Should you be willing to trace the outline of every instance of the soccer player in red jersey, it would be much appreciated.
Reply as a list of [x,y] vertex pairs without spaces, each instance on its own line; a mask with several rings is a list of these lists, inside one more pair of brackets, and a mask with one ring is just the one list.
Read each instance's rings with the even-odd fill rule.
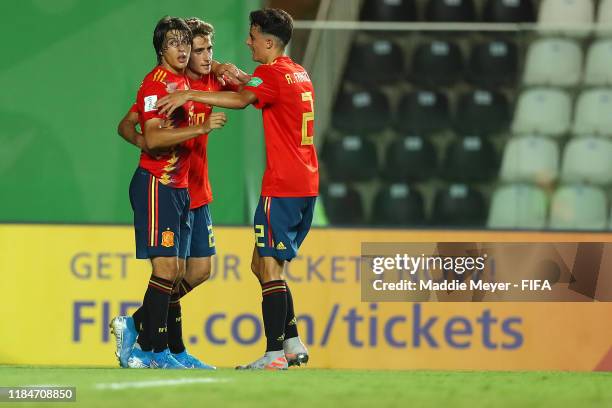
[[[183,277],[190,235],[189,214],[190,199],[187,190],[190,148],[190,140],[223,126],[226,119],[222,113],[212,116],[200,124],[193,124],[193,103],[186,103],[170,115],[159,112],[156,101],[174,90],[189,90],[188,81],[184,74],[188,63],[191,50],[192,33],[183,19],[172,17],[163,17],[154,30],[153,41],[158,64],[144,79],[137,94],[137,110],[145,149],[141,154],[140,162],[130,184],[130,200],[133,207],[136,244],[136,257],[140,259],[151,259],[152,273],[143,301],[142,325],[148,332],[153,352],[150,356],[141,355],[140,362],[148,358],[147,365],[153,368],[185,368],[169,350],[167,320],[171,294],[175,286]],[[122,367],[126,367],[133,352],[136,333],[134,321],[127,316],[119,316],[110,323],[117,340],[117,356]]]
[[[190,166],[188,176],[188,189],[191,201],[189,215],[191,230],[191,237],[189,241],[185,276],[175,287],[171,296],[168,317],[168,341],[169,349],[176,359],[184,365],[193,368],[209,369],[214,367],[204,363],[187,353],[182,337],[182,320],[180,302],[181,298],[209,278],[211,270],[211,257],[216,253],[211,215],[208,205],[212,200],[212,193],[208,174],[207,151],[208,134],[202,134],[191,141]],[[213,91],[238,88],[237,82],[246,83],[250,77],[232,64],[219,64],[213,61],[213,42],[214,30],[213,26],[197,18],[189,18],[185,20],[191,31],[193,36],[191,53],[186,73],[190,88],[207,91]],[[135,129],[138,122],[138,113],[134,105],[122,120],[119,126],[119,133],[124,139],[137,146],[142,142],[142,135]],[[193,122],[197,125],[205,122],[212,114],[212,106],[194,102]],[[138,343],[141,350],[150,350],[150,340],[146,331],[141,331],[138,336]],[[144,308],[140,307],[134,315],[135,326],[139,328],[144,314]],[[140,353],[136,352],[136,356],[128,364],[136,361]],[[215,65],[215,72],[211,69]]]
[[227,108],[241,109],[251,104],[262,110],[267,158],[260,200],[254,216],[255,245],[251,267],[261,284],[263,297],[262,310],[267,343],[265,355],[252,363],[237,368],[250,369],[285,369],[290,365],[298,365],[308,361],[308,354],[298,335],[292,296],[282,274],[285,262],[292,260],[310,229],[319,183],[317,154],[313,143],[314,101],[314,89],[307,72],[283,53],[292,35],[293,21],[289,14],[279,9],[263,9],[250,13],[250,32],[246,42],[252,52],[253,60],[260,62],[248,84],[239,92],[200,92],[195,90],[175,92],[157,101],[161,111],[170,113],[189,100]]

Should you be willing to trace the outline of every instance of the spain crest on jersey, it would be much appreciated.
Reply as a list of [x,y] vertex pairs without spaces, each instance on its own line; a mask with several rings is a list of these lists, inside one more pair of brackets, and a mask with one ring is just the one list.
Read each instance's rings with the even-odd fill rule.
[[162,232],[162,238],[161,245],[165,247],[173,247],[174,245],[174,232],[170,230],[165,230],[167,231]]

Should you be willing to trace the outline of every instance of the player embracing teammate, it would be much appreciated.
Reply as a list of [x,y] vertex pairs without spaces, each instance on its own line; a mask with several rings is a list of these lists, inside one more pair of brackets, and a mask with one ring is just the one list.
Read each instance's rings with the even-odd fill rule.
[[[255,244],[251,267],[262,288],[262,311],[267,342],[265,354],[253,363],[237,367],[244,369],[281,369],[308,362],[308,353],[298,335],[292,295],[283,277],[284,264],[295,257],[310,228],[319,184],[317,155],[314,145],[314,90],[307,72],[283,53],[294,29],[290,14],[278,9],[265,9],[252,12],[250,16],[250,30],[247,42],[254,60],[261,63],[245,86],[241,90],[220,92],[221,88],[212,76],[191,79],[192,87],[180,86],[156,95],[152,104],[148,105],[145,95],[136,112],[128,113],[125,120],[137,114],[144,134],[142,140],[129,122],[122,127],[131,131],[121,132],[125,139],[145,149],[142,154],[157,159],[162,152],[145,150],[159,148],[180,148],[175,144],[153,145],[148,140],[146,122],[142,118],[146,106],[153,109],[160,118],[175,118],[179,112],[193,111],[193,104],[201,107],[214,106],[241,109],[251,104],[262,110],[267,157],[261,196],[254,217]],[[183,350],[180,354],[168,349],[161,350],[163,340],[168,341],[160,316],[155,319],[149,314],[162,308],[150,306],[146,296],[142,308],[132,317],[121,316],[113,320],[112,327],[117,339],[117,355],[122,366],[173,368],[209,368]],[[153,273],[147,294],[153,290],[166,294],[169,305],[192,287],[189,277],[189,261],[182,261],[194,247],[193,239],[199,235],[213,236],[209,213],[204,215],[200,224],[195,221],[191,232],[187,221],[185,229],[193,241],[184,252],[182,237],[174,259],[177,266],[175,274],[156,274],[156,257],[140,255],[138,214],[132,197],[137,241],[137,258],[152,258]],[[200,126],[196,115],[190,126],[171,130],[184,132],[180,143],[196,137],[191,134],[197,129],[209,131],[224,125],[225,117],[220,115],[213,128],[209,118]],[[234,82],[245,82],[244,76],[231,65],[222,65],[216,74],[231,73]],[[194,141],[183,143],[194,158],[206,153],[206,142],[194,149]],[[197,174],[189,173],[189,194],[194,198],[192,180],[197,180]],[[154,353],[143,352],[147,346],[148,334]],[[154,219],[149,206],[146,212],[149,222]],[[160,131],[166,123],[162,121],[155,124]],[[153,203],[149,191],[145,196],[149,203]],[[156,243],[148,234],[148,244]],[[138,334],[138,346],[132,346]],[[189,361],[180,361],[181,353]],[[199,186],[210,188],[207,181]],[[208,275],[210,271],[210,258],[208,258]],[[197,36],[194,31],[194,50]],[[211,235],[205,234],[204,225]],[[166,331],[173,330],[170,323]]]
[[[122,367],[143,368],[215,368],[198,360],[186,351],[182,338],[180,299],[209,277],[211,264],[210,258],[215,252],[212,224],[208,203],[212,200],[207,170],[206,149],[208,133],[223,126],[226,119],[224,113],[212,113],[212,108],[187,102],[171,115],[160,113],[155,103],[170,92],[197,87],[208,89],[222,89],[222,85],[211,73],[213,27],[195,18],[187,20],[166,16],[157,25],[154,32],[154,45],[159,64],[145,77],[137,95],[137,101],[119,125],[119,132],[124,138],[142,149],[140,163],[130,186],[130,199],[134,213],[137,258],[151,260],[153,270],[142,306],[131,316],[118,316],[110,324],[117,341],[117,356]],[[135,128],[137,122],[141,125],[142,135]],[[217,64],[217,69],[224,70],[228,67]]]
[[292,295],[283,277],[284,264],[295,257],[310,228],[319,184],[318,164],[314,141],[314,90],[307,71],[283,53],[292,36],[293,22],[289,14],[279,9],[263,9],[250,13],[250,31],[246,43],[252,53],[252,59],[260,63],[249,82],[238,92],[221,92],[177,91],[157,101],[162,111],[169,113],[191,101],[227,108],[242,109],[251,104],[262,111],[266,149],[266,167],[263,179],[261,196],[254,217],[255,244],[251,266],[253,272],[261,284],[263,298],[262,311],[267,342],[265,354],[254,362],[238,367],[244,369],[285,369],[290,365],[298,365],[308,361],[308,354],[298,335]]

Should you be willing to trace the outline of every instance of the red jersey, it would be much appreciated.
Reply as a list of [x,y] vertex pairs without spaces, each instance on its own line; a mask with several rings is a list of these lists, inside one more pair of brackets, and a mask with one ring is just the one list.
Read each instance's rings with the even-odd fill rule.
[[[191,209],[197,208],[212,201],[212,192],[208,174],[207,151],[208,134],[202,134],[193,140],[191,145],[192,153],[190,157],[189,180],[189,191],[191,199]],[[218,91],[226,89],[217,79],[214,74],[211,73],[198,80],[188,79],[190,88],[202,91]],[[198,125],[203,123],[212,112],[212,106],[194,101],[194,122]]]
[[[187,102],[181,109],[177,109],[170,118],[159,114],[156,106],[157,100],[174,90],[185,90],[189,89],[186,76],[173,73],[161,66],[157,66],[145,77],[137,94],[136,103],[141,128],[144,132],[146,122],[151,119],[157,118],[165,120],[170,119],[173,127],[185,127],[190,125],[193,112],[193,102]],[[186,188],[188,184],[189,156],[190,151],[188,142],[172,147],[168,153],[157,156],[152,156],[143,151],[141,154],[139,166],[147,170],[163,184],[175,188]]]
[[262,184],[262,195],[277,197],[300,197],[317,196],[319,187],[318,161],[314,142],[314,90],[306,70],[286,56],[282,56],[275,59],[272,63],[258,66],[249,82],[243,89],[253,92],[259,100],[253,105],[262,111],[266,150],[266,167]]

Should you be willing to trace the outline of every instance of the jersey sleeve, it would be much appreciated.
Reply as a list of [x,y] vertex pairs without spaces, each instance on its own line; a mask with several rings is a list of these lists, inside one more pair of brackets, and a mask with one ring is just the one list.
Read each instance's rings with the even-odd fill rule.
[[142,114],[142,123],[146,123],[148,120],[156,118],[162,119],[166,119],[166,115],[160,115],[156,106],[157,101],[168,94],[165,83],[157,81],[144,82],[137,101],[138,109]]
[[131,107],[129,110],[130,113],[138,113],[138,104],[136,101]]
[[255,94],[258,100],[253,104],[257,109],[261,109],[267,105],[274,103],[278,96],[279,92],[277,80],[272,69],[268,66],[260,65],[255,70],[249,82],[242,88]]

